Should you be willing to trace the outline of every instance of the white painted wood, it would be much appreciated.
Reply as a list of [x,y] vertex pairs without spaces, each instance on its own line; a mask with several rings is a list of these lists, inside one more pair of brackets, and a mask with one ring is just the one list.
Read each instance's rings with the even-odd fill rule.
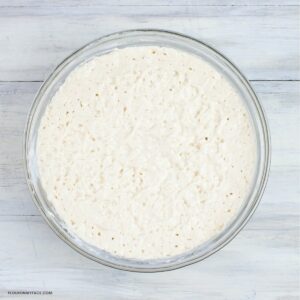
[[[114,270],[95,263],[83,257],[67,246],[55,236],[40,217],[1,217],[0,222],[1,229],[0,237],[5,243],[1,245],[1,279],[0,297],[5,295],[6,290],[53,290],[54,296],[63,299],[209,299],[298,299],[297,284],[298,260],[296,247],[297,229],[285,227],[283,220],[273,218],[258,227],[254,225],[259,217],[255,218],[232,242],[219,252],[204,261],[182,269],[164,273],[154,274],[140,274]],[[258,215],[263,214],[264,204],[259,208]],[[266,229],[264,224],[269,225]]]
[[54,0],[50,1],[44,0],[1,0],[0,6],[5,6],[18,7],[22,6],[31,7],[37,7],[44,6],[51,7],[80,6],[78,7],[87,6],[129,6],[258,6],[283,6],[300,5],[299,0],[251,0],[253,1],[245,0],[177,0],[109,0],[111,1],[103,0],[91,0],[87,1],[77,0]]
[[[0,298],[14,298],[7,295],[7,290],[53,290],[53,296],[25,296],[20,299],[174,299],[283,300],[300,300],[300,231],[299,227],[300,197],[300,142],[297,138],[300,127],[300,80],[299,67],[299,0],[223,0],[115,0],[107,1],[55,0],[51,1],[35,0],[0,0],[0,82],[0,106]],[[237,64],[250,79],[261,80],[252,82],[265,109],[272,135],[272,164],[269,182],[260,206],[247,226],[234,240],[221,251],[204,261],[182,269],[160,274],[140,274],[118,271],[97,264],[81,256],[56,237],[40,216],[31,199],[25,181],[22,163],[22,140],[27,113],[41,82],[29,82],[35,80],[42,81],[51,68],[67,55],[86,42],[111,32],[138,27],[142,28],[153,27],[179,31],[204,40],[219,49]]]
[[[13,8],[14,1],[5,0],[0,8],[0,80],[5,81],[26,80],[43,80],[48,72],[65,57],[81,46],[103,35],[122,30],[141,28],[158,28],[176,31],[198,38],[210,44],[225,54],[245,72],[249,79],[256,80],[260,79],[277,80],[300,79],[299,68],[299,46],[300,40],[299,17],[299,6],[261,5],[232,6],[200,5],[169,5],[162,1],[155,1],[163,5],[136,6],[132,5],[101,5],[105,1],[81,1],[86,5],[76,5],[80,2],[65,1],[60,4],[57,0],[52,6],[52,1],[47,1],[42,4],[38,1],[29,1],[32,5],[25,5],[26,1],[16,1],[21,5]],[[181,0],[177,3],[185,3]],[[198,2],[194,0],[190,3]]]
[[[33,206],[25,183],[22,157],[23,135],[27,116],[35,95],[41,83],[15,83],[12,82],[8,83],[0,83],[0,137],[2,144],[0,148],[0,196],[1,206],[0,215],[28,215],[37,213]],[[299,96],[300,82],[251,82],[257,93],[266,111],[266,114],[269,121],[272,135],[272,167],[279,172],[286,170],[292,170],[299,167],[300,162],[299,149],[299,142],[295,141],[299,127]]]

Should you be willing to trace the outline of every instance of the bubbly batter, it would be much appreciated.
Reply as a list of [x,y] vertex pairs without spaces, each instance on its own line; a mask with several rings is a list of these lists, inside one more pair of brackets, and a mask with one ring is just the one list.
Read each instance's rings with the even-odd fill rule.
[[37,151],[39,171],[43,187],[59,215],[75,234],[87,242],[118,256],[141,259],[158,258],[176,255],[196,247],[218,233],[231,221],[248,195],[254,174],[256,159],[256,140],[250,117],[239,94],[226,78],[207,62],[193,55],[171,48],[149,47],[133,47],[117,50],[84,63],[72,71],[53,98],[42,119],[38,134]]

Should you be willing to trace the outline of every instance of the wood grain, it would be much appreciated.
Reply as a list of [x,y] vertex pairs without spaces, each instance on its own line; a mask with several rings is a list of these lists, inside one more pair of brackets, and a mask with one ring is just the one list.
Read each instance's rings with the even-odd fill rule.
[[0,257],[1,261],[0,281],[2,286],[0,290],[0,297],[5,295],[5,290],[52,290],[56,299],[112,299],[246,299],[297,299],[298,275],[298,254],[295,246],[297,238],[297,231],[292,229],[284,230],[277,228],[270,230],[263,228],[253,228],[250,223],[239,235],[236,239],[219,252],[206,260],[188,267],[170,272],[155,274],[138,274],[114,270],[95,263],[83,257],[67,246],[54,235],[40,217],[6,217],[0,219],[0,239],[6,242],[1,247]]
[[89,5],[76,5],[77,2],[65,1],[61,4],[57,1],[53,4],[37,4],[39,1],[29,1],[29,4],[13,7],[11,1],[2,1],[0,8],[0,81],[30,81],[43,80],[52,68],[68,55],[83,45],[106,34],[122,30],[141,28],[158,28],[176,31],[193,36],[210,44],[234,61],[251,80],[300,80],[299,66],[300,48],[299,6],[263,6],[259,5],[239,6],[226,6],[161,5],[137,6],[115,5],[97,5],[98,1],[91,1]]
[[180,0],[115,0],[108,1],[104,0],[91,0],[87,1],[77,0],[54,0],[50,1],[40,0],[1,0],[0,6],[18,7],[22,6],[31,7],[58,7],[75,6],[79,7],[86,6],[186,6],[253,6],[295,6],[300,5],[299,0],[287,0],[283,2],[282,0],[254,0],[250,1],[246,0]]

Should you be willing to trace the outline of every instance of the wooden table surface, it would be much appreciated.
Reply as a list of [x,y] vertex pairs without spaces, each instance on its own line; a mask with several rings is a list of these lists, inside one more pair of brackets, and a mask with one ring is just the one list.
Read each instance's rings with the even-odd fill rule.
[[[8,294],[13,291],[52,291],[52,295],[19,295],[18,298],[35,299],[231,299],[280,299],[291,300],[300,299],[300,236],[299,223],[300,201],[300,144],[299,140],[300,118],[300,54],[300,2],[296,0],[211,0],[128,0],[86,1],[0,0],[0,298],[12,298],[18,296]],[[115,270],[98,264],[81,256],[58,238],[47,225],[33,204],[25,182],[22,153],[24,128],[28,112],[37,91],[51,69],[65,57],[84,44],[105,34],[133,28],[157,28],[177,31],[205,41],[223,53],[235,63],[250,80],[259,97],[264,108],[270,125],[272,141],[272,161],[269,182],[261,203],[252,219],[237,237],[223,249],[204,261],[175,271],[152,274],[141,274]]]

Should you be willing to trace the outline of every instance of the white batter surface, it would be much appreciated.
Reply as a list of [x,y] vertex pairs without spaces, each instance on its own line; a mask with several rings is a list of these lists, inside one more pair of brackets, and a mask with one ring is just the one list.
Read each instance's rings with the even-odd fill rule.
[[184,52],[169,48],[149,47],[133,47],[119,50],[96,58],[76,68],[67,78],[48,106],[42,119],[38,135],[37,149],[38,165],[43,187],[59,215],[78,236],[90,243],[113,254],[130,258],[149,259],[176,255],[196,247],[221,231],[235,215],[248,194],[253,177],[256,160],[256,140],[250,117],[239,95],[227,80],[205,61]]

